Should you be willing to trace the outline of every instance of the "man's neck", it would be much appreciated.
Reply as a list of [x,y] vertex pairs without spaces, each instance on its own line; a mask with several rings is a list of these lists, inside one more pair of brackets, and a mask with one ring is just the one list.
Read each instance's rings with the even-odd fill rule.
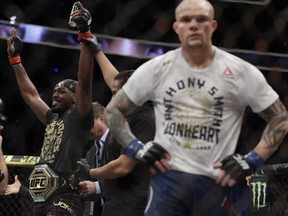
[[215,54],[215,50],[213,46],[208,46],[207,49],[200,48],[198,49],[183,49],[182,47],[182,54],[184,58],[189,65],[191,67],[195,69],[203,69],[210,65],[213,59]]

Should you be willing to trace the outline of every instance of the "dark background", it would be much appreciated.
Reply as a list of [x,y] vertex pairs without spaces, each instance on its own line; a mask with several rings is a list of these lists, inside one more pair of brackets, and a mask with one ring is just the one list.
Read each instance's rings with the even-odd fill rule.
[[[216,45],[229,48],[250,49],[287,53],[287,48],[288,33],[287,26],[288,15],[287,1],[283,0],[271,0],[269,4],[265,6],[261,5],[229,2],[218,0],[209,0],[214,5],[216,13],[216,17],[219,23],[219,28],[214,36],[214,41]],[[93,17],[92,32],[114,36],[118,36],[128,38],[177,43],[178,39],[170,26],[174,20],[174,8],[180,0],[111,0],[107,1],[103,0],[81,0],[82,4],[89,9]],[[62,0],[58,1],[46,0],[2,0],[0,4],[0,19],[9,20],[10,17],[16,15],[17,17],[16,21],[26,23],[68,29],[67,23],[71,9],[74,0]],[[257,2],[257,0],[252,0],[252,2]]]
[[[213,37],[213,41],[216,46],[232,49],[254,50],[272,54],[276,53],[287,56],[288,29],[287,23],[288,17],[288,2],[284,0],[272,0],[267,6],[252,4],[236,3],[213,0],[212,4],[214,5],[219,26]],[[82,4],[91,12],[93,19],[91,29],[93,33],[135,39],[172,43],[178,43],[178,39],[171,27],[174,20],[174,9],[178,1],[172,0],[82,0]],[[7,118],[6,122],[2,120],[4,141],[3,146],[4,154],[29,155],[39,155],[43,137],[44,128],[24,102],[18,89],[13,70],[8,63],[6,49],[6,41],[2,38],[0,46],[0,96],[4,103],[4,110],[0,110]],[[52,89],[57,81],[66,78],[75,78],[77,73],[79,50],[66,49],[25,43],[21,58],[32,81],[36,86],[43,99],[50,105]],[[67,23],[74,0],[0,0],[0,19],[9,21],[11,16],[16,16],[17,22],[72,30]],[[248,109],[246,115],[240,140],[241,151],[245,152],[252,148],[257,142],[265,125],[263,121]],[[263,71],[268,81],[279,94],[284,103],[288,108],[287,81],[287,76],[285,72],[278,72],[272,68]],[[106,106],[111,96],[110,91],[104,82],[98,67],[96,64],[94,75],[94,99]],[[108,55],[108,57],[118,70],[133,69],[147,60],[116,55]],[[269,162],[282,162],[288,160],[286,138],[283,147]]]

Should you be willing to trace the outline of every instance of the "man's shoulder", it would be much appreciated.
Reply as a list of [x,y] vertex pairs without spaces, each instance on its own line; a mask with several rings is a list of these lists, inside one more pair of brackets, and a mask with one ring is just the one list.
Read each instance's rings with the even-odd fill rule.
[[59,119],[59,114],[58,113],[54,113],[51,109],[49,109],[46,114],[46,118],[48,123]]
[[226,50],[219,48],[215,47],[216,52],[217,56],[222,60],[220,61],[225,61],[225,60],[231,63],[231,62],[239,64],[244,64],[242,63],[250,64],[247,61]]
[[180,48],[179,48],[172,50],[168,51],[165,53],[161,55],[155,57],[146,62],[147,64],[151,63],[151,64],[153,63],[158,64],[162,62],[173,61],[174,61],[176,57],[180,52]]

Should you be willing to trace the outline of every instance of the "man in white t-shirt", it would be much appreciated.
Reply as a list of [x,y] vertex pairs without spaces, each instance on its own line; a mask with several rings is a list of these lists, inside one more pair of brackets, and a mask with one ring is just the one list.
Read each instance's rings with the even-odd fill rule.
[[[148,61],[138,68],[128,81],[107,106],[105,116],[107,124],[112,134],[126,149],[126,154],[148,164],[155,175],[150,182],[151,194],[145,215],[155,215],[223,216],[228,214],[221,205],[225,195],[224,188],[233,186],[238,181],[262,167],[265,160],[274,153],[287,133],[288,128],[287,113],[277,94],[267,83],[262,73],[255,67],[247,62],[216,47],[212,43],[212,36],[217,27],[217,22],[214,18],[214,8],[207,0],[184,0],[176,7],[173,28],[177,34],[181,43],[181,47]],[[134,136],[126,125],[125,116],[136,106],[140,106],[147,100],[153,101],[156,120],[156,133],[154,142],[144,145]],[[246,155],[234,154],[241,127],[244,112],[247,105],[267,121],[267,125],[257,146]]]

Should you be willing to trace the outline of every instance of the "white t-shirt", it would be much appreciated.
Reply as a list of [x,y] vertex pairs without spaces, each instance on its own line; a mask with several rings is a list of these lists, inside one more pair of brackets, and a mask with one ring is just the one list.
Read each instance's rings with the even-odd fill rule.
[[215,55],[213,60],[207,68],[199,70],[191,68],[184,59],[181,53],[181,48],[168,52],[161,56],[156,57],[146,62],[135,71],[123,88],[128,97],[137,105],[142,105],[145,101],[150,100],[154,102],[154,106],[156,122],[156,133],[154,141],[160,144],[171,154],[172,158],[171,164],[173,169],[189,173],[204,175],[214,178],[216,173],[212,166],[213,163],[221,160],[226,156],[234,153],[241,128],[243,115],[246,107],[250,106],[254,112],[260,112],[272,104],[278,98],[278,94],[268,85],[264,76],[257,68],[245,61],[218,48],[214,47],[215,51]]

